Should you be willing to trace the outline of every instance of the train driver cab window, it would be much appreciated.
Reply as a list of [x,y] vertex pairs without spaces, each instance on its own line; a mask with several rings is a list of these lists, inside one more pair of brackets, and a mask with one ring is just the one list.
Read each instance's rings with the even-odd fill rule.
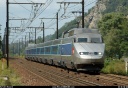
[[100,38],[91,38],[91,42],[94,43],[101,43],[101,42]]
[[78,38],[78,42],[87,42],[87,38]]

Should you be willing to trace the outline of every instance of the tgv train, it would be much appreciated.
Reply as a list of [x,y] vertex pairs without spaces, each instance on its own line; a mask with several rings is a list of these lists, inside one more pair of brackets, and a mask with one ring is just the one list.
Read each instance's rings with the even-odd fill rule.
[[54,65],[65,67],[71,69],[75,69],[78,71],[100,71],[104,65],[104,55],[105,45],[102,41],[102,38],[100,34],[97,29],[91,29],[79,28],[75,28],[63,33],[62,36],[62,38],[48,41],[43,43],[30,45],[25,49],[25,58],[28,60],[30,60],[45,63],[49,64]]

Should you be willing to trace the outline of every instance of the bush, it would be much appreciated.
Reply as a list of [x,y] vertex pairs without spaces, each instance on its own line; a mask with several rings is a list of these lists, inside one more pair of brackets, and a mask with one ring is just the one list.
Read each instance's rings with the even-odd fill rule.
[[111,74],[125,75],[126,75],[125,68],[125,62],[121,59],[122,60],[117,59],[113,59],[109,58],[110,59],[106,59],[104,64],[104,68],[101,70],[101,72]]

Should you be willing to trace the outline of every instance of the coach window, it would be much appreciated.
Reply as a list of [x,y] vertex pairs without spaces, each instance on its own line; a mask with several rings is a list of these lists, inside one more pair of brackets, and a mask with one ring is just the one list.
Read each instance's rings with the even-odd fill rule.
[[41,54],[44,54],[44,48],[41,48]]
[[31,48],[29,51],[28,49],[28,53],[31,54]]
[[31,50],[31,54],[34,54],[34,52],[32,48]]
[[87,42],[87,38],[78,38],[78,42]]
[[50,54],[50,47],[45,47],[45,54]]
[[34,54],[37,54],[36,49],[34,49]]
[[32,49],[28,50],[29,54],[33,54],[31,52],[31,50]]
[[52,50],[51,53],[53,54],[57,54],[58,48],[58,46],[52,46]]
[[37,48],[37,54],[40,54],[40,48]]
[[33,50],[33,54],[35,54],[36,53],[34,48]]
[[29,54],[29,50],[27,50],[27,54]]

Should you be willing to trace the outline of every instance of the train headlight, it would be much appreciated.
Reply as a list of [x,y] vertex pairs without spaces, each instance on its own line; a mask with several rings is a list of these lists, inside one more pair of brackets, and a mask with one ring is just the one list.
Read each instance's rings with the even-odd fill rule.
[[97,54],[102,55],[102,53],[100,52]]
[[80,55],[88,55],[90,53],[88,52],[79,52]]
[[79,52],[80,55],[102,55],[102,52]]
[[102,52],[94,52],[94,55],[102,55]]
[[83,55],[83,52],[79,52],[80,55]]

